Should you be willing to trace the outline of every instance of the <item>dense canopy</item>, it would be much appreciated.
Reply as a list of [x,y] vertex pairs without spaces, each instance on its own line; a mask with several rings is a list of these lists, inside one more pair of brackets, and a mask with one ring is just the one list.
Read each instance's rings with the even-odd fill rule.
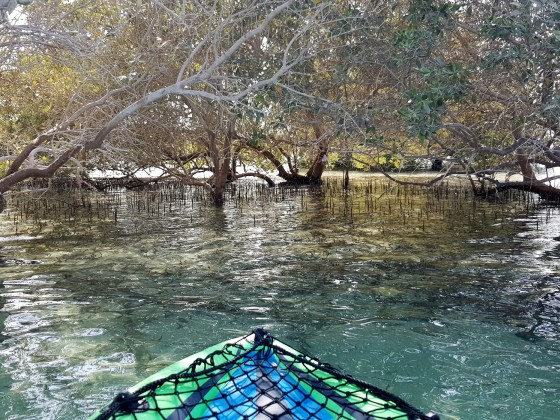
[[33,178],[50,178],[59,173],[85,181],[92,170],[116,170],[128,177],[145,168],[158,169],[158,177],[171,177],[209,190],[217,204],[223,203],[226,183],[251,175],[273,184],[272,174],[293,183],[317,183],[328,165],[389,172],[433,168],[435,181],[457,170],[470,177],[474,190],[521,188],[557,201],[560,191],[553,185],[560,159],[557,145],[560,128],[560,6],[553,0],[515,2],[412,0],[408,1],[336,0],[193,0],[95,0],[34,2],[27,0],[0,0],[0,195]]

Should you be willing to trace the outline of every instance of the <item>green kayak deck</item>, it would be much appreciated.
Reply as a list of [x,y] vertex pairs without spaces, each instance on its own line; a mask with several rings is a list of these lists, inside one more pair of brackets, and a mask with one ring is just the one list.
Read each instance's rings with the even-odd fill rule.
[[423,413],[395,395],[349,376],[327,364],[301,353],[276,339],[262,329],[257,329],[250,334],[217,344],[171,365],[116,396],[112,403],[92,416],[89,420],[122,419],[150,420],[155,419],[179,420],[184,419],[391,419],[437,420],[438,416]]

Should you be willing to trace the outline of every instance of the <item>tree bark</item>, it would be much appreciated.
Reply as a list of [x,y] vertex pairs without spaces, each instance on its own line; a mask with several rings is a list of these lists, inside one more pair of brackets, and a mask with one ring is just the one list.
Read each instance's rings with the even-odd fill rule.
[[312,164],[307,173],[308,178],[310,183],[320,183],[322,175],[325,169],[328,162],[327,153],[328,155],[328,142],[326,138],[326,134],[322,126],[317,120],[312,123],[315,136],[318,142],[318,152]]

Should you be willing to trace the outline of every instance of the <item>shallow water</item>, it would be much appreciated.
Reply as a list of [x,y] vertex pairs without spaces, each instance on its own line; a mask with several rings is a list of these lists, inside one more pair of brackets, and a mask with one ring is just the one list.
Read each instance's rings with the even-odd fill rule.
[[359,188],[347,193],[335,187],[318,190],[289,190],[285,193],[253,195],[241,192],[220,210],[185,192],[182,201],[174,196],[167,202],[134,193],[118,193],[108,212],[79,212],[57,218],[37,214],[40,224],[18,220],[16,208],[0,216],[0,319],[3,323],[0,339],[0,418],[15,419],[33,418],[62,419],[82,418],[111,400],[115,393],[179,359],[215,343],[263,326],[285,342],[404,398],[422,410],[438,412],[445,419],[557,419],[560,393],[560,215],[555,209],[534,209],[519,201],[498,204],[467,198],[460,192],[434,194],[390,189],[383,192]]

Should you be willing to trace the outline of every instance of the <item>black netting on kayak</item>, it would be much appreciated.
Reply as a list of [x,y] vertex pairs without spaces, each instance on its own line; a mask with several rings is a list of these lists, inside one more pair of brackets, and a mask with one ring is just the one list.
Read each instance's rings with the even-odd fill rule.
[[149,383],[134,391],[117,395],[114,400],[96,419],[166,419],[170,420],[191,419],[403,419],[435,420],[439,418],[435,415],[426,415],[399,398],[383,390],[353,378],[314,358],[296,353],[259,328],[251,335],[196,360],[185,369]]

